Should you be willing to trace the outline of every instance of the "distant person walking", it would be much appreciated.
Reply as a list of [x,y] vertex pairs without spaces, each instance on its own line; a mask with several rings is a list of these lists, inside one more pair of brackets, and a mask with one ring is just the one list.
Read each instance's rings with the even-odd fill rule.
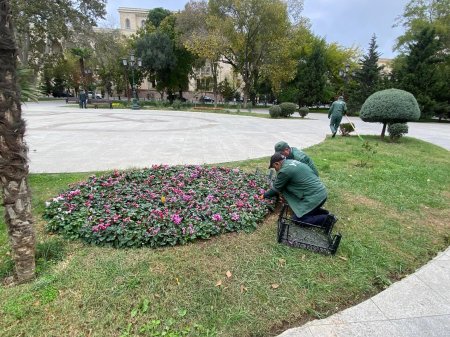
[[343,115],[347,113],[347,107],[345,102],[343,96],[339,96],[338,100],[334,101],[331,106],[328,113],[328,117],[330,120],[330,128],[332,133],[332,137],[335,137],[342,119]]
[[80,108],[87,108],[87,94],[85,90],[84,90],[80,92],[79,98],[79,102]]

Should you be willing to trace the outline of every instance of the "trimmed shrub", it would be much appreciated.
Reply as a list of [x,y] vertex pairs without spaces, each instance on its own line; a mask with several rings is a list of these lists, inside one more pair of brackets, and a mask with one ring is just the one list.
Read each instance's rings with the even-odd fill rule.
[[301,107],[299,110],[299,114],[301,117],[302,118],[303,118],[308,115],[309,111],[309,108],[307,107]]
[[361,108],[360,115],[361,119],[366,122],[376,122],[383,123],[383,127],[381,137],[384,138],[386,127],[387,124],[400,123],[405,123],[409,121],[414,121],[420,119],[420,110],[417,102],[414,96],[410,93],[406,91],[397,89],[388,89],[386,90],[379,91],[369,96]]
[[402,137],[404,135],[408,133],[408,125],[405,123],[393,123],[388,125],[388,131],[391,140],[395,141]]
[[349,136],[351,132],[355,131],[355,125],[352,123],[343,123],[339,126],[342,136]]
[[281,107],[278,105],[274,105],[269,108],[269,113],[271,118],[279,118],[281,115]]
[[292,115],[297,109],[297,105],[294,103],[289,102],[285,102],[280,104],[281,112],[281,117],[288,117]]

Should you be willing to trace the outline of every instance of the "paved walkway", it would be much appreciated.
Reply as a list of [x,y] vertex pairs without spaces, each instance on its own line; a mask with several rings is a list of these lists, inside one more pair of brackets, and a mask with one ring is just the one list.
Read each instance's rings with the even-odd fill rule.
[[[311,113],[306,119],[294,118],[290,120],[282,119],[278,120],[239,116],[195,112],[116,109],[80,109],[73,105],[66,106],[63,102],[43,102],[38,104],[30,103],[23,107],[23,114],[27,124],[26,140],[29,146],[30,172],[81,172],[138,167],[147,167],[153,164],[195,164],[227,162],[269,156],[273,153],[273,145],[280,140],[284,140],[293,146],[305,148],[322,142],[330,131],[326,114]],[[429,141],[450,150],[450,124],[409,123],[410,128],[409,135]],[[381,123],[364,123],[358,118],[352,118],[358,132],[364,134],[379,134],[381,130]]]
[[[330,133],[326,114],[310,114],[307,119],[276,120],[239,116],[187,112],[77,109],[60,103],[52,103],[30,104],[23,107],[27,128],[26,140],[30,150],[30,172],[82,172],[118,168],[143,167],[161,163],[174,164],[192,164],[215,163],[268,156],[272,154],[273,144],[282,139],[294,146],[302,148],[320,143]],[[279,337],[359,336],[363,337],[382,336],[396,337],[425,336],[450,336],[450,248],[415,273],[398,282],[369,300],[322,320],[315,320],[300,327],[286,331]],[[450,150],[450,124],[409,123],[409,136],[425,140]],[[358,118],[351,118],[360,134],[380,134],[381,124],[364,123]]]
[[326,337],[330,336],[345,337],[353,336],[368,337],[450,337],[450,247],[427,264],[419,269],[413,274],[394,284],[387,289],[362,303],[324,319],[311,321],[301,327],[288,330],[277,337]]

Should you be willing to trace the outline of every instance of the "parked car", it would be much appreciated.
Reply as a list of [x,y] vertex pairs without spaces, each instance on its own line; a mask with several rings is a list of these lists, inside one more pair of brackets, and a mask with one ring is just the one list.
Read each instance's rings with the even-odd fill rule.
[[92,92],[93,91],[89,91],[88,93],[88,97],[89,99],[93,99],[95,96],[95,99],[101,99],[103,98],[101,94]]
[[75,95],[70,92],[54,92],[52,93],[53,97],[57,98],[64,97],[75,97],[73,96]]
[[167,97],[168,100],[173,100],[171,101],[178,100],[182,102],[186,102],[187,100],[186,98],[182,97],[181,97],[177,94],[170,96]]
[[208,96],[201,96],[199,100],[200,102],[207,103],[214,103],[214,99]]

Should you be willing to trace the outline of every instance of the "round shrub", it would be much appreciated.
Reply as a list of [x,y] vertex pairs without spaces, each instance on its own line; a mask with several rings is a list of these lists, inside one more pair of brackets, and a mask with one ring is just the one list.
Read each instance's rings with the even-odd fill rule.
[[269,108],[269,113],[271,118],[279,118],[281,115],[281,107],[278,105],[274,105]]
[[414,121],[420,119],[420,110],[417,102],[414,96],[410,93],[406,91],[397,89],[388,89],[376,92],[367,98],[360,110],[360,116],[363,121],[368,122],[378,122],[383,123],[383,127],[381,137],[384,138],[386,127],[387,124],[396,123],[405,123],[408,121]]
[[280,104],[281,112],[281,117],[288,117],[294,114],[294,113],[297,109],[297,105],[294,103],[289,102],[285,102]]
[[404,135],[408,133],[408,125],[405,123],[393,123],[388,125],[388,132],[390,136],[390,139],[395,141],[402,137]]
[[299,114],[301,117],[302,118],[303,118],[309,114],[309,108],[307,107],[301,107],[299,110]]
[[366,122],[374,122],[403,123],[410,121],[418,120],[420,117],[420,110],[417,102],[414,96],[410,93],[406,91],[397,89],[388,89],[376,92],[367,98],[361,109],[360,114],[361,119]]
[[204,239],[226,232],[254,230],[258,222],[262,221],[267,213],[268,201],[257,198],[263,191],[261,187],[266,186],[266,176],[259,174],[249,174],[236,169],[196,166],[179,166],[155,165],[149,169],[126,171],[115,171],[112,175],[98,177],[92,176],[86,181],[73,186],[47,203],[44,218],[48,221],[47,228],[50,232],[60,233],[71,239],[81,239],[88,243],[118,247],[161,246],[183,244],[199,238]]

